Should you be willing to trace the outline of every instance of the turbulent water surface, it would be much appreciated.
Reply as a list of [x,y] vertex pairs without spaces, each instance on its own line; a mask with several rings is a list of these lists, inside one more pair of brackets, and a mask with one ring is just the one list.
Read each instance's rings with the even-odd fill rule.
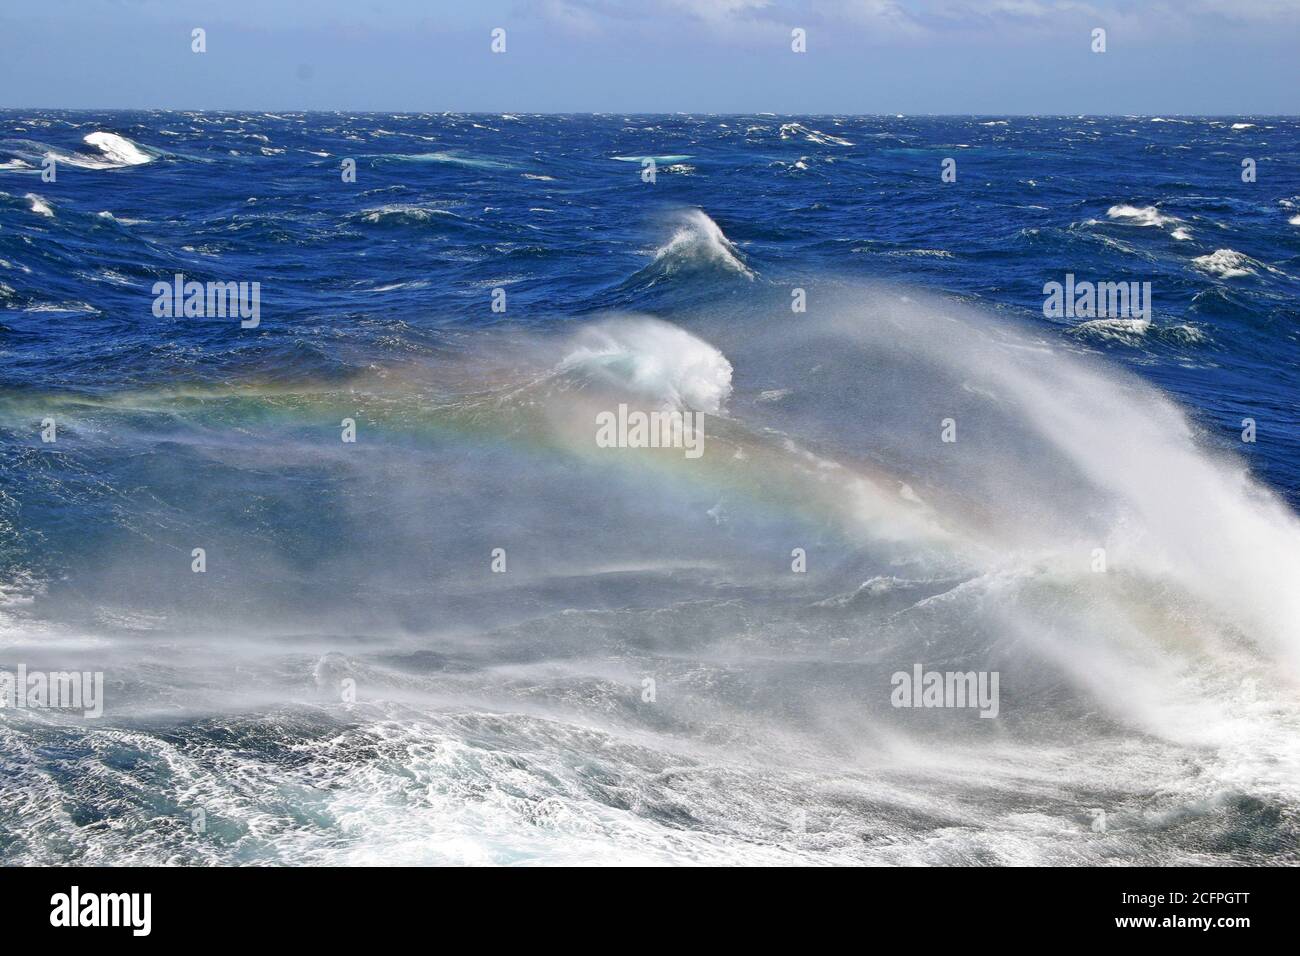
[[[1296,380],[1300,279],[1300,122],[1279,118],[912,118],[8,112],[0,114],[0,670],[103,672],[103,714],[12,705],[0,712],[0,859],[9,863],[829,863],[948,864],[1297,862],[1300,798],[1300,409]],[[891,674],[923,668],[999,674],[999,712],[893,707]],[[704,413],[703,451],[599,447],[596,416],[620,408]],[[1151,282],[1149,317],[1045,317],[1043,286],[1077,280]],[[155,282],[259,282],[261,320],[155,314]]]

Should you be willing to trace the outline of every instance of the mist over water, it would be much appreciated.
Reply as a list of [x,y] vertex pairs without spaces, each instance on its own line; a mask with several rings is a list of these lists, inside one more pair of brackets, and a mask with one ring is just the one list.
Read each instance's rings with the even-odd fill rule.
[[[127,357],[119,372],[34,324],[30,310],[4,312],[8,382],[0,397],[6,455],[0,483],[0,665],[105,672],[107,705],[99,721],[49,709],[0,712],[0,853],[7,862],[564,863],[844,863],[938,864],[1296,862],[1300,667],[1300,523],[1286,496],[1208,426],[1203,410],[1173,396],[1140,360],[1171,346],[1097,345],[1023,310],[824,267],[784,272],[780,254],[742,245],[703,209],[678,202],[637,223],[637,261],[561,315],[514,308],[490,321],[432,321],[415,305],[439,294],[418,284],[446,264],[354,277],[384,298],[369,314],[286,329],[270,304],[258,339],[197,324],[149,345],[112,306],[124,287],[110,281],[86,296]],[[313,241],[434,242],[441,254],[472,249],[490,225],[436,214],[453,186],[480,195],[494,180],[450,178],[386,208],[362,195]],[[892,706],[893,674],[924,670],[998,673],[998,712]],[[617,410],[704,413],[702,450],[599,447],[597,415]],[[102,223],[34,247],[0,236],[0,260],[57,274],[64,244],[134,242]],[[411,162],[433,177],[495,177],[519,158],[449,140],[459,161]],[[870,129],[833,137],[812,120],[769,130],[770,149],[845,151]],[[140,274],[120,267],[147,315],[147,281],[177,267],[156,249]],[[61,200],[50,224],[9,203],[4,222],[55,230],[79,211]],[[558,285],[577,264],[549,262],[541,224],[535,273]],[[17,266],[0,275],[23,303],[43,293]],[[571,190],[532,181],[532,202],[575,201]],[[148,176],[187,161],[160,157],[111,175]],[[1205,361],[1204,344],[1186,340],[1173,365]],[[39,332],[49,350],[41,377],[28,368]],[[42,447],[34,427],[51,415],[60,440]],[[672,160],[698,164],[710,141],[693,142]],[[272,251],[280,218],[256,224]],[[635,178],[618,145],[611,175]],[[791,286],[805,290],[808,311],[791,311]],[[357,442],[340,442],[342,420],[355,421]],[[194,547],[206,551],[205,573],[191,571]]]

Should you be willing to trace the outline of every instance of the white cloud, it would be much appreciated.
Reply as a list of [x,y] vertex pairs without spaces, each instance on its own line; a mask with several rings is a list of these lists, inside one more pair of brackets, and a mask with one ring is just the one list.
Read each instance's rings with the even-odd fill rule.
[[817,0],[813,3],[778,0],[546,0],[541,9],[548,20],[574,32],[586,34],[631,30],[669,35],[685,23],[704,26],[712,38],[730,45],[767,44],[788,33],[790,26],[807,26],[810,37],[832,31],[855,41],[894,42],[995,35],[1019,40],[1068,35],[1099,25],[1131,40],[1196,36],[1227,27],[1267,29],[1270,24],[1300,22],[1300,0],[1144,0],[1141,4],[1122,0]]
[[668,5],[678,11],[702,20],[717,23],[731,20],[772,7],[772,0],[668,0]]
[[1213,14],[1244,22],[1300,21],[1300,4],[1293,0],[1197,0],[1194,6],[1202,12]]

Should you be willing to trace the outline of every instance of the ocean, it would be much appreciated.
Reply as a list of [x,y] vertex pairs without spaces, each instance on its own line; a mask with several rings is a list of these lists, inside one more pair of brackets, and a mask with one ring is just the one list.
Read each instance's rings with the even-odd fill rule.
[[1300,861],[1300,388],[1300,121],[1293,117],[936,117],[6,111],[0,114],[0,856],[5,864],[1294,864]]

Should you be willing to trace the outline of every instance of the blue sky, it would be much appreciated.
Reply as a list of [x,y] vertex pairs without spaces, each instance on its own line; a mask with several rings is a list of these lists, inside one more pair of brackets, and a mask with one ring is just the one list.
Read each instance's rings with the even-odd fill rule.
[[[0,107],[668,112],[1295,114],[1300,108],[1300,0],[631,0],[38,0],[0,0]],[[1107,30],[1107,53],[1091,52],[1091,32],[1098,26]],[[191,53],[190,30],[206,29],[208,52]],[[490,31],[506,29],[506,53],[490,52]],[[791,52],[791,29],[807,31],[807,53]]]

